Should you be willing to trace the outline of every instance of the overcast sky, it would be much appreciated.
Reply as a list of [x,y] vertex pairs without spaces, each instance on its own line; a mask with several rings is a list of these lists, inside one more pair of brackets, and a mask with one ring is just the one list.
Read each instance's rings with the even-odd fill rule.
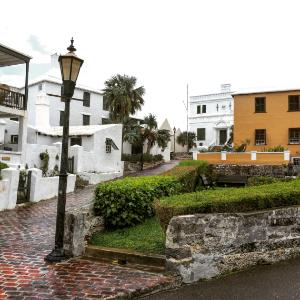
[[234,91],[246,88],[300,86],[300,2],[289,0],[205,0],[120,0],[76,1],[52,0],[36,1],[32,0],[20,1],[9,0],[1,3],[0,43],[12,47],[33,57],[32,70],[41,69],[49,60],[49,55],[56,52],[64,54],[69,43],[70,37],[74,37],[77,55],[85,60],[78,81],[93,87],[102,89],[104,81],[116,73],[132,75],[138,78],[138,83],[146,88],[146,103],[140,116],[153,112],[161,123],[167,116],[172,126],[186,128],[186,114],[183,101],[186,101],[186,85],[189,84],[190,95],[218,92],[222,83],[231,83]]

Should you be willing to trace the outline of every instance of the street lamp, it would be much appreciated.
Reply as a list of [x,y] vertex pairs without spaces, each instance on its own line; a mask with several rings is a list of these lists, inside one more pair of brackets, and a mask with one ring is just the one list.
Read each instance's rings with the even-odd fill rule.
[[141,157],[140,161],[141,167],[140,169],[142,172],[143,168],[143,156],[144,136],[145,129],[144,127],[140,127],[141,144]]
[[63,85],[63,95],[62,97],[65,103],[62,143],[61,160],[58,191],[57,214],[56,223],[55,242],[55,246],[51,253],[50,252],[44,259],[49,262],[58,262],[67,258],[64,252],[63,246],[64,232],[65,210],[66,200],[67,178],[68,150],[69,128],[70,102],[74,92],[78,75],[83,62],[84,61],[75,55],[76,48],[72,45],[74,41],[72,37],[71,41],[71,45],[66,49],[70,52],[64,55],[60,55],[58,60],[60,65]]
[[173,152],[174,150],[173,159],[175,159],[175,136],[176,132],[176,128],[175,125],[173,129],[174,135],[174,148]]

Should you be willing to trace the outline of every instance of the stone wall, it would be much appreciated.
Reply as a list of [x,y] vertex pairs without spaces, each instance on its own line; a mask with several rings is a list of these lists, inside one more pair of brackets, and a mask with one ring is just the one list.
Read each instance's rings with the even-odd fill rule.
[[[286,165],[227,165],[223,164],[217,165],[213,165],[209,165],[208,174],[214,179],[220,175],[232,175],[251,176],[267,176],[284,177],[285,175],[300,175],[300,166],[291,166],[292,170],[289,170],[289,167]],[[288,174],[288,171],[293,173]]]
[[226,214],[202,214],[181,216],[173,217],[167,229],[166,249],[167,263],[167,269],[180,275],[185,283],[195,282],[201,279],[207,279],[238,270],[244,269],[257,264],[266,263],[271,263],[287,259],[300,254],[300,207],[289,207],[280,209],[248,213]]
[[79,256],[83,255],[88,240],[94,232],[104,231],[104,218],[99,216],[95,216],[93,209],[93,203],[91,203],[86,205],[66,212],[65,221],[64,244],[64,249],[67,255],[73,257]]

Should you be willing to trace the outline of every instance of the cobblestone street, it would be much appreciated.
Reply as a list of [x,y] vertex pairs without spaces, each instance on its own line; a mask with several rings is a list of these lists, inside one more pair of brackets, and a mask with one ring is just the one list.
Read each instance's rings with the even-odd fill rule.
[[[78,259],[71,259],[65,262],[56,264],[49,264],[44,262],[44,256],[50,252],[53,247],[57,199],[50,199],[36,204],[7,211],[0,212],[0,299],[99,299],[112,298],[118,296],[132,295],[150,290],[157,287],[172,284],[173,279],[165,276],[121,267],[104,263]],[[67,196],[67,208],[78,206],[86,202],[93,197],[93,187],[89,187],[79,192]]]

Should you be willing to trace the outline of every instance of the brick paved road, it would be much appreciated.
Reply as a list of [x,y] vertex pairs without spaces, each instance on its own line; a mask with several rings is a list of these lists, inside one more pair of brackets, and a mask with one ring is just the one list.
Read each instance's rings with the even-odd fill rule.
[[[42,258],[52,250],[54,239],[54,230],[56,210],[56,199],[43,201],[30,206],[8,211],[0,212],[0,299],[96,299],[101,299],[124,295],[131,295],[141,291],[146,291],[161,285],[167,285],[173,282],[171,278],[155,274],[120,267],[103,263],[77,259],[72,259],[66,262],[57,264],[46,264]],[[92,197],[93,187],[89,187],[77,193],[68,195],[67,202],[68,208],[82,204]]]

